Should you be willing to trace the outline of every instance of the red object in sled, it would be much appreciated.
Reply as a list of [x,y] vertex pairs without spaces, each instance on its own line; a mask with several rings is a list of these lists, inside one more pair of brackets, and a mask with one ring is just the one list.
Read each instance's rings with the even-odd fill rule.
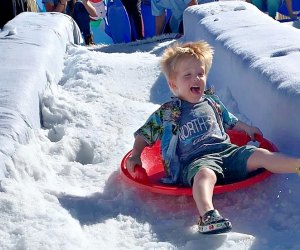
[[[184,187],[173,185],[161,184],[160,179],[165,176],[160,153],[160,143],[158,142],[151,147],[146,147],[141,156],[143,167],[137,166],[135,168],[135,176],[131,176],[125,165],[126,160],[131,156],[131,150],[126,154],[122,160],[121,165],[121,173],[122,177],[131,184],[139,188],[152,192],[168,195],[192,195],[192,189],[189,187]],[[266,170],[262,169],[250,175],[246,179],[232,183],[223,185],[216,185],[214,189],[214,194],[218,194],[228,192],[247,187],[262,181],[271,175],[272,173]],[[250,137],[246,133],[232,130],[226,132],[230,135],[231,142],[239,146],[245,145],[250,141]],[[259,145],[258,147],[268,149],[269,151],[276,152],[278,151],[277,147],[271,142],[260,135],[256,135],[255,138]]]

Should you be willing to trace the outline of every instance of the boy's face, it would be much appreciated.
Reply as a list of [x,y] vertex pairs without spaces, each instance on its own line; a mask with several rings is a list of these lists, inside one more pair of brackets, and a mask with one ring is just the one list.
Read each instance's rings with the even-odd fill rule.
[[206,82],[205,67],[204,63],[191,56],[187,56],[180,59],[177,63],[175,67],[174,77],[171,79],[169,79],[169,84],[176,96],[183,100],[187,101],[191,103],[197,103],[201,98],[204,92],[206,86]]

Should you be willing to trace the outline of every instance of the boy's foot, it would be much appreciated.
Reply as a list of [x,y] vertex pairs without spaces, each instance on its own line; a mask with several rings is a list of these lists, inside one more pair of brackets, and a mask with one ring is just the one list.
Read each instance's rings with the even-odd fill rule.
[[200,217],[200,219],[198,223],[199,232],[205,234],[215,234],[227,232],[231,230],[232,228],[231,222],[229,220],[222,217],[217,210],[211,210],[207,212],[206,212],[203,217]]

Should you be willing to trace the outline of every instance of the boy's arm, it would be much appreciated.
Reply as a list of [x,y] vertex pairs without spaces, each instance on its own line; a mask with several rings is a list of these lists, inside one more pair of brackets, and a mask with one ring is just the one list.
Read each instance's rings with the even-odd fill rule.
[[130,156],[126,162],[126,167],[129,173],[133,176],[134,172],[134,168],[137,164],[138,165],[142,166],[141,157],[141,155],[145,147],[149,145],[148,144],[141,135],[137,135],[134,143],[131,158]]
[[140,165],[142,168],[141,155],[145,147],[153,145],[155,142],[161,138],[162,131],[161,126],[162,128],[162,121],[160,115],[160,109],[158,109],[149,117],[145,124],[141,127],[134,133],[135,139],[131,156],[126,162],[126,167],[131,175],[134,176],[135,168],[136,165]]
[[239,131],[244,131],[250,136],[251,140],[255,141],[254,136],[256,134],[258,134],[263,135],[261,131],[257,127],[251,126],[241,121],[231,113],[229,112],[225,106],[221,101],[217,95],[207,95],[210,97],[216,102],[220,105],[221,110],[223,119],[223,123],[225,130],[230,129],[236,130]]
[[206,96],[213,100],[215,102],[219,105],[219,107],[223,121],[223,125],[225,130],[232,129],[238,121],[238,118],[235,116],[230,112],[228,110],[222,102],[217,95],[213,94],[207,94]]
[[232,129],[234,130],[241,131],[245,131],[250,137],[253,142],[255,140],[254,135],[257,134],[263,135],[260,129],[256,127],[252,126],[249,125],[241,121],[237,121],[235,125]]

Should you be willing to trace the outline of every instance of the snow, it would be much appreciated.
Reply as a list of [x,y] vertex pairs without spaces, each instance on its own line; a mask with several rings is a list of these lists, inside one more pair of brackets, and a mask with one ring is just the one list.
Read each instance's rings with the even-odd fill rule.
[[[4,28],[0,35],[0,55],[2,63],[0,67],[1,106],[10,112],[1,111],[1,157],[0,230],[0,249],[165,249],[299,249],[300,214],[299,177],[295,175],[273,175],[265,181],[246,189],[214,196],[215,207],[233,223],[233,231],[227,234],[207,236],[198,234],[195,226],[198,216],[192,197],[177,197],[154,194],[130,186],[121,179],[119,172],[120,160],[132,147],[133,133],[157,107],[172,96],[158,66],[159,57],[165,48],[176,41],[172,36],[162,36],[135,43],[112,45],[100,45],[90,48],[76,45],[79,41],[71,21],[63,15],[24,13]],[[281,150],[297,155],[299,136],[297,110],[299,99],[299,31],[287,25],[274,22],[247,3],[216,2],[188,9],[185,14],[185,24],[186,34],[181,41],[207,39],[215,48],[215,59],[209,79],[224,103],[242,120],[260,127],[267,137],[276,142]],[[278,51],[293,51],[274,60],[266,55],[274,54],[275,46]],[[280,40],[276,34],[270,35],[272,30],[280,33]],[[15,55],[18,55],[18,61],[10,62]],[[211,18],[225,21],[212,23]],[[240,27],[241,20],[250,24]],[[267,72],[263,71],[262,65],[269,66]],[[2,145],[12,150],[4,152]],[[276,122],[285,127],[279,130]],[[211,10],[219,10],[212,17]],[[41,109],[42,127],[39,125]],[[261,36],[261,39],[253,40],[255,36]],[[284,86],[279,84],[285,78]]]
[[[0,100],[1,100],[0,113],[1,120],[0,125],[1,129],[0,138],[0,153],[4,158],[13,154],[15,150],[15,143],[27,143],[30,137],[33,129],[40,128],[40,96],[47,85],[60,79],[62,73],[63,61],[67,43],[80,43],[80,37],[76,23],[67,16],[54,13],[49,14],[22,13],[5,25],[0,35],[0,59],[1,63],[0,68],[0,87],[1,91]],[[4,164],[1,156],[0,165],[0,180],[3,175]]]

